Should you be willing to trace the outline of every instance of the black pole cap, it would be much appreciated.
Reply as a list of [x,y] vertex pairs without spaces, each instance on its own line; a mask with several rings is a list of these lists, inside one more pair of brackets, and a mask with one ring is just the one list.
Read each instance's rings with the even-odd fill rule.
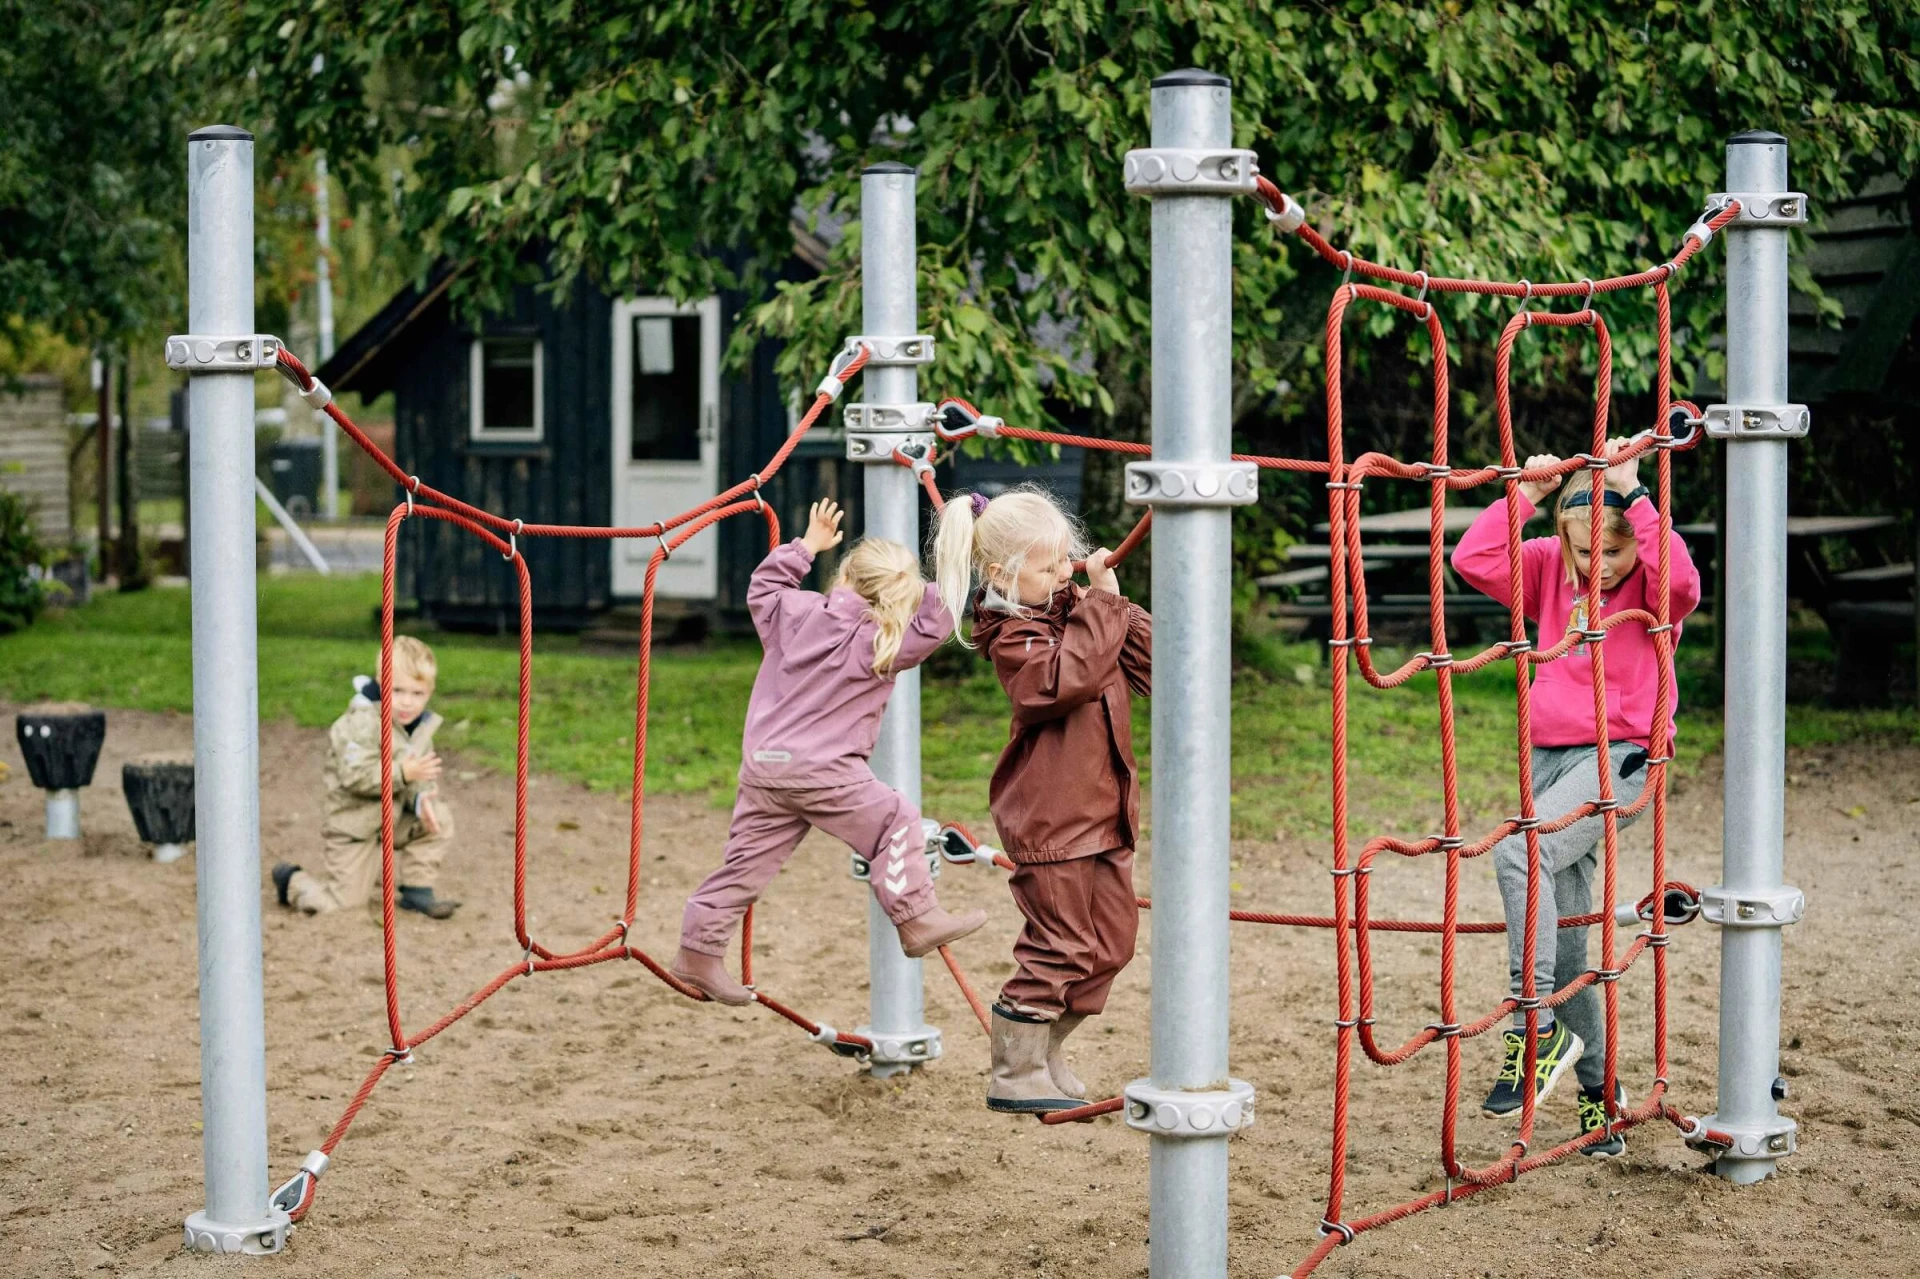
[[862,170],[862,175],[913,175],[918,172],[914,167],[900,162],[887,161],[870,165]]
[[1189,68],[1171,72],[1151,80],[1151,88],[1182,87],[1230,87],[1231,82],[1228,77],[1196,68]]
[[254,141],[254,134],[236,126],[221,124],[216,124],[201,127],[189,134],[189,141]]
[[1728,140],[1727,145],[1784,145],[1788,140],[1782,135],[1768,130],[1749,130],[1732,135]]

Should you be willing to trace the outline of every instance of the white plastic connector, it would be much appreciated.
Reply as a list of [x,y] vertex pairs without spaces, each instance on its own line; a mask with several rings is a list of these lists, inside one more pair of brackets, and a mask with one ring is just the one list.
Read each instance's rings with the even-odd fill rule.
[[323,410],[333,399],[331,390],[315,376],[310,389],[298,391],[302,399],[315,410]]

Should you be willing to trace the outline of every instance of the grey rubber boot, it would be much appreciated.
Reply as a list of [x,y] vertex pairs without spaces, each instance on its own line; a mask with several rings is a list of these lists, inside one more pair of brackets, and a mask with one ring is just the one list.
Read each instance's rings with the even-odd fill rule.
[[1085,1099],[1089,1090],[1071,1069],[1064,1055],[1064,1042],[1086,1019],[1086,1015],[1066,1013],[1051,1024],[1046,1062],[1048,1072],[1055,1086],[1066,1095],[1078,1099]]
[[1075,1108],[1080,1104],[1077,1100],[1061,1095],[1047,1068],[1047,1051],[1052,1028],[1047,1020],[1013,1012],[996,1003],[992,1011],[991,1028],[992,1065],[986,1105],[996,1112],[1025,1114],[1044,1113]]

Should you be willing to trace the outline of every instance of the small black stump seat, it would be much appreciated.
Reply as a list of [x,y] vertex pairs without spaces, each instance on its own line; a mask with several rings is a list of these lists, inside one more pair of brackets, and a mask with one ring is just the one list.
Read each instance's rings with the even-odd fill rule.
[[25,708],[16,715],[16,736],[34,786],[47,792],[47,839],[79,839],[79,789],[91,784],[104,738],[107,723],[104,713],[81,703],[48,703]]
[[153,860],[160,863],[174,862],[185,855],[185,845],[195,838],[194,761],[190,754],[153,754],[140,757],[122,766],[123,790],[137,830],[143,842],[153,845]]

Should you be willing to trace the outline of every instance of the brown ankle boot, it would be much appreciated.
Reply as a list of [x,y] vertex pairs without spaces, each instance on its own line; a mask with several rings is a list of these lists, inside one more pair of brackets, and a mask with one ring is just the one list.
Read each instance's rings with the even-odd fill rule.
[[896,925],[901,947],[907,957],[918,959],[979,929],[988,920],[985,910],[972,910],[959,915],[951,915],[936,904],[930,910]]
[[1075,1108],[1080,1102],[1061,1095],[1047,1068],[1046,1057],[1051,1027],[1046,1020],[1012,1012],[997,1004],[993,1008],[991,1027],[992,1068],[987,1095],[987,1108],[1002,1113],[1043,1113]]
[[733,980],[726,968],[723,958],[681,947],[670,967],[670,972],[676,977],[700,990],[717,1002],[732,1005],[746,1005],[754,1002],[754,995],[751,989]]
[[1064,1042],[1086,1020],[1086,1015],[1066,1013],[1051,1024],[1046,1066],[1053,1083],[1060,1091],[1073,1098],[1084,1099],[1087,1095],[1087,1088],[1068,1065],[1063,1050]]

